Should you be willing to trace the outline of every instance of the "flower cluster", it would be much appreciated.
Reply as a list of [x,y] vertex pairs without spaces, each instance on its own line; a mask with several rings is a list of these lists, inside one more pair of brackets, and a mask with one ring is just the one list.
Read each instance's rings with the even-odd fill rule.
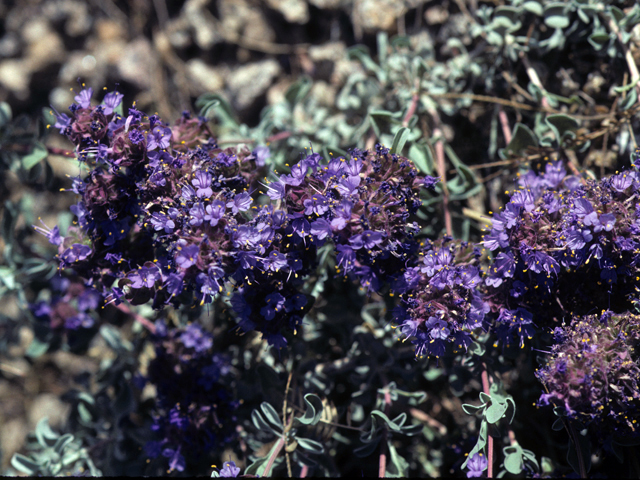
[[422,204],[418,192],[425,186],[432,189],[435,179],[421,177],[414,166],[407,159],[391,153],[379,144],[374,151],[351,150],[349,160],[343,157],[333,158],[325,165],[320,165],[321,155],[312,154],[292,168],[291,175],[281,175],[278,180],[269,184],[268,194],[272,200],[281,201],[287,211],[296,236],[305,244],[320,246],[328,241],[332,243],[336,257],[336,273],[352,276],[370,291],[377,291],[393,280],[400,270],[404,270],[409,259],[416,254],[419,244],[414,238],[419,229],[418,224],[409,220]]
[[493,215],[491,232],[484,237],[483,245],[493,253],[493,259],[485,278],[487,298],[493,310],[498,312],[498,335],[507,345],[515,335],[523,346],[524,337],[532,337],[534,321],[539,327],[549,327],[567,315],[580,316],[605,306],[616,312],[626,312],[630,306],[630,294],[634,293],[639,271],[639,244],[636,239],[640,228],[640,205],[634,201],[640,185],[636,171],[627,171],[599,181],[580,182],[574,177],[567,177],[560,161],[547,164],[545,173],[538,175],[532,171],[519,179],[520,187],[512,196],[503,211]]
[[234,435],[234,412],[237,406],[223,382],[230,369],[227,361],[223,356],[213,353],[213,337],[196,324],[192,324],[185,328],[169,330],[158,321],[156,331],[156,357],[150,362],[146,379],[156,386],[157,394],[153,429],[161,439],[147,443],[145,449],[149,457],[155,458],[161,455],[168,459],[170,469],[182,471],[187,460],[194,461],[216,448],[224,447]]
[[628,313],[617,315],[605,310],[601,315],[592,315],[574,318],[569,326],[555,328],[554,335],[557,342],[553,347],[545,365],[535,373],[546,389],[538,404],[545,405],[551,403],[563,409],[566,416],[580,421],[585,425],[595,425],[600,433],[607,433],[619,438],[637,438],[640,433],[636,422],[640,419],[640,367],[638,361],[638,347],[640,343],[640,316]]
[[454,243],[445,237],[444,241],[426,244],[421,253],[422,262],[414,266],[408,267],[393,285],[393,290],[399,293],[403,303],[393,311],[401,332],[406,338],[414,337],[413,343],[416,347],[416,355],[431,355],[438,357],[444,355],[448,346],[453,345],[454,350],[466,349],[472,342],[471,332],[477,328],[485,328],[485,315],[490,310],[477,289],[481,284],[481,271],[478,266],[480,254],[479,248],[472,248],[466,243]]
[[264,186],[271,203],[254,198],[268,151],[267,147],[219,149],[203,121],[185,115],[171,128],[155,116],[148,117],[132,107],[125,118],[115,113],[116,100],[108,94],[103,105],[90,107],[91,90],[82,90],[71,109],[73,116],[59,115],[57,126],[77,145],[78,156],[92,168],[86,178],[74,180],[73,189],[81,198],[72,209],[79,223],[62,238],[57,230],[42,232],[58,245],[60,262],[103,289],[103,295],[116,302],[123,297],[135,304],[152,302],[155,309],[172,302],[177,305],[211,303],[215,297],[226,290],[243,331],[261,331],[272,345],[286,345],[285,331],[296,331],[314,300],[302,291],[303,279],[318,268],[318,248],[327,242],[333,242],[339,272],[356,278],[371,291],[378,291],[387,282],[393,281],[419,247],[414,237],[419,227],[409,219],[420,206],[419,189],[432,188],[437,179],[419,177],[411,162],[378,145],[374,152],[354,150],[348,159],[336,157],[323,166],[321,156],[312,152],[275,181]]

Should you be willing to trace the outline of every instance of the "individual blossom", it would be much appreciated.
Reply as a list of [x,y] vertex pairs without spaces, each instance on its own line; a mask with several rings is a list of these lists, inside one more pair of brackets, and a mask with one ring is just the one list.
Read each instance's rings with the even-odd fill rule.
[[481,477],[488,466],[488,461],[485,455],[481,452],[476,452],[467,462],[466,467],[468,471],[467,474],[467,478],[477,478]]

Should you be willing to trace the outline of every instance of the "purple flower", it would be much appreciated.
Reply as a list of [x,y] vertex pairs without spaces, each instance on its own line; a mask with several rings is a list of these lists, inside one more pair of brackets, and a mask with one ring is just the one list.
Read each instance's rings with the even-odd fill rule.
[[128,277],[132,282],[131,287],[137,289],[147,287],[145,288],[150,288],[154,287],[156,281],[161,279],[161,275],[159,269],[156,267],[148,268],[150,267],[140,267],[139,269],[128,274],[127,279]]
[[91,87],[87,89],[83,89],[79,94],[74,97],[75,102],[79,104],[81,108],[88,108],[90,107],[91,99],[93,91]]
[[151,217],[150,221],[155,231],[164,230],[165,233],[172,233],[175,227],[175,222],[169,217],[161,213],[153,213]]
[[154,150],[158,148],[162,150],[168,148],[170,144],[171,134],[170,128],[157,125],[152,130],[147,136],[147,150],[149,151]]
[[277,312],[284,309],[285,299],[280,293],[275,292],[270,294],[265,297],[266,306],[262,307],[260,312],[263,317],[268,321],[272,320],[276,315]]
[[250,195],[246,192],[242,192],[242,193],[235,195],[233,199],[227,202],[226,206],[232,209],[232,214],[235,215],[240,211],[246,211],[250,208],[253,201]]
[[185,331],[181,334],[180,339],[184,346],[188,348],[193,348],[196,352],[201,353],[207,351],[212,347],[213,341],[211,335],[203,331],[199,325],[194,323],[188,326]]
[[54,125],[54,127],[59,129],[59,133],[61,134],[65,134],[65,133],[72,123],[72,119],[67,115],[63,113],[61,114],[56,115],[56,122]]
[[219,473],[220,477],[236,478],[240,472],[240,468],[236,467],[236,462],[230,461],[224,463],[222,468]]
[[190,267],[196,263],[199,252],[199,245],[186,245],[186,241],[182,240],[178,244],[177,249],[177,253],[175,257],[176,264],[181,268],[186,269]]
[[486,457],[481,453],[476,452],[467,462],[466,467],[468,470],[467,474],[467,478],[474,478],[481,477],[484,471],[488,466],[488,461]]
[[524,208],[527,212],[531,212],[534,208],[535,204],[535,197],[531,189],[526,189],[522,190],[517,190],[512,196],[510,202],[515,206]]
[[111,115],[114,111],[120,104],[124,95],[116,91],[110,92],[106,94],[103,100],[104,105],[104,109],[103,111],[105,115]]
[[135,129],[134,129],[129,132],[128,137],[130,141],[134,144],[139,144],[144,141],[144,135],[139,130]]
[[446,340],[451,332],[448,327],[448,323],[441,319],[434,317],[430,317],[424,324],[424,328],[428,329],[430,335],[432,339]]
[[92,252],[91,247],[82,244],[74,243],[73,245],[62,252],[61,258],[65,263],[69,264],[77,262],[86,259]]
[[213,192],[211,188],[210,188],[212,180],[212,175],[205,171],[199,171],[195,173],[194,179],[190,182],[196,190],[196,195],[201,198],[205,198],[211,196]]
[[63,240],[60,234],[59,228],[56,224],[51,230],[40,218],[40,221],[44,227],[34,226],[33,227],[37,232],[45,236],[51,244],[57,245],[61,244]]
[[207,205],[205,209],[206,214],[204,216],[204,220],[209,222],[212,227],[215,227],[218,223],[220,219],[224,216],[225,208],[225,204],[219,200],[215,200],[211,205]]
[[610,184],[612,188],[618,192],[623,192],[632,185],[636,177],[635,172],[624,172],[612,176]]
[[180,452],[181,446],[176,449],[167,448],[163,450],[162,454],[165,458],[169,458],[169,464],[170,470],[176,470],[182,472],[186,466],[186,462],[184,456]]
[[578,250],[584,247],[586,243],[591,241],[593,237],[591,233],[587,229],[579,230],[574,229],[567,233],[566,246],[572,250]]
[[254,154],[256,166],[261,167],[265,165],[265,161],[271,156],[271,153],[269,147],[265,145],[258,145],[252,153]]
[[425,175],[423,184],[424,188],[428,189],[429,190],[434,190],[436,185],[440,180],[440,178],[438,177],[433,177],[426,175]]
[[318,240],[322,240],[328,236],[332,235],[332,225],[327,219],[321,218],[311,223],[311,234],[315,236]]
[[283,254],[277,251],[272,251],[264,260],[264,264],[267,270],[276,272],[281,269],[287,267],[288,264],[286,255]]
[[195,203],[189,211],[190,217],[189,223],[193,226],[200,226],[204,222],[205,218],[205,209],[202,203]]
[[314,194],[312,197],[303,201],[303,204],[305,208],[304,215],[310,215],[315,214],[318,216],[320,216],[327,212],[329,208],[328,201],[326,197],[322,195],[318,194]]
[[350,176],[341,180],[336,187],[340,194],[344,196],[349,196],[355,192],[360,184],[361,180],[360,175]]
[[299,186],[304,180],[306,176],[307,168],[302,162],[291,167],[291,174],[281,176],[281,181],[288,185],[295,186]]
[[267,192],[266,192],[270,199],[275,201],[284,198],[286,191],[286,184],[280,180],[271,183],[267,187]]

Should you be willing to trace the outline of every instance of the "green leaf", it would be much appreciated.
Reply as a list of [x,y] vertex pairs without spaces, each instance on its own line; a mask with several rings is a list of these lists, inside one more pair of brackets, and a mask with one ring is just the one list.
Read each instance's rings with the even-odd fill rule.
[[89,410],[83,402],[79,403],[77,407],[81,422],[85,425],[90,425],[93,420],[93,416],[91,414]]
[[36,473],[40,471],[40,465],[31,459],[21,454],[17,453],[12,456],[11,463],[12,467],[21,472],[31,476],[35,475]]
[[306,76],[302,76],[287,89],[284,96],[292,111],[296,104],[303,100],[309,92],[313,84],[311,79]]
[[542,16],[543,14],[543,7],[539,1],[533,0],[528,0],[530,1],[525,1],[522,5],[523,9],[538,16]]
[[353,450],[353,452],[357,457],[362,458],[367,457],[373,453],[376,449],[381,439],[381,436],[377,436],[372,438],[368,441],[361,439],[366,444]]
[[502,450],[505,456],[504,463],[504,468],[510,473],[515,475],[519,475],[524,468],[523,453],[523,449],[517,444],[512,446],[506,447]]
[[518,155],[522,155],[527,147],[538,147],[538,142],[536,136],[527,126],[521,123],[517,123],[514,129],[512,139],[503,151],[506,155],[511,154]]
[[38,164],[47,157],[48,153],[46,146],[39,141],[34,142],[32,152],[26,155],[21,158],[22,167],[28,171]]
[[295,438],[299,446],[308,452],[316,454],[320,454],[324,452],[324,448],[322,444],[314,440],[298,437],[296,436]]
[[562,114],[554,114],[546,117],[545,121],[554,133],[559,144],[561,144],[566,134],[570,132],[574,132],[580,127],[580,122],[571,116]]
[[393,112],[382,110],[374,110],[370,110],[368,115],[375,133],[377,137],[381,137],[382,134],[389,130],[391,125],[400,123],[401,121],[402,112]]
[[12,111],[10,105],[6,102],[2,101],[4,102],[0,102],[0,128],[12,120]]
[[263,402],[260,406],[261,409],[266,418],[273,426],[278,427],[281,432],[284,428],[284,426],[278,415],[277,411],[267,402]]
[[402,457],[398,454],[396,449],[390,441],[388,441],[387,445],[389,452],[389,462],[385,473],[385,477],[396,478],[404,478],[408,476],[409,463]]
[[392,143],[390,151],[393,154],[401,154],[405,144],[408,138],[410,133],[410,129],[406,127],[402,127],[397,131]]
[[636,104],[638,98],[637,89],[632,89],[628,91],[628,92],[625,98],[619,101],[618,107],[621,111],[625,111],[629,109]]
[[410,160],[412,160],[415,165],[423,174],[432,175],[434,168],[434,162],[431,150],[428,145],[415,143],[410,146],[408,155]]
[[[272,471],[265,471],[268,462],[270,458],[275,452],[276,448],[279,448],[279,442],[275,442],[267,455],[258,459],[246,468],[244,474],[246,476],[250,475],[254,475],[262,477],[266,477],[270,475]],[[282,461],[279,456],[274,462],[271,468],[271,470]]]
[[588,438],[576,432],[578,439],[578,443],[577,447],[570,437],[567,457],[567,461],[577,474],[581,476],[580,467],[580,458],[582,459],[582,463],[585,469],[585,472],[589,472],[591,465],[591,452],[590,443]]
[[74,440],[74,436],[72,434],[68,433],[58,438],[53,448],[54,450],[58,455],[62,455],[63,452],[68,445],[70,443]]
[[34,337],[31,342],[25,353],[26,356],[33,359],[37,358],[46,353],[50,346],[48,342],[44,342],[36,337]]
[[237,121],[233,110],[225,98],[219,94],[215,93],[207,93],[199,97],[196,102],[196,108],[200,108],[200,116],[210,119],[217,117],[224,126],[230,126],[235,128],[239,128],[239,122]]
[[462,407],[463,411],[469,415],[473,415],[474,414],[479,410],[485,408],[486,405],[482,404],[484,405],[477,406],[470,404],[462,404]]
[[567,4],[560,2],[554,2],[556,3],[551,3],[545,6],[544,13],[544,23],[551,28],[558,29],[562,29],[567,28],[570,24],[567,9]]
[[43,417],[38,423],[35,429],[35,435],[38,442],[41,446],[46,447],[53,447],[60,435],[53,431],[49,425],[48,421],[48,417]]
[[489,424],[493,424],[497,423],[501,419],[502,419],[508,407],[509,406],[505,403],[492,402],[492,403],[486,410],[484,414],[486,419]]
[[304,425],[316,425],[320,419],[322,414],[323,408],[322,399],[321,401],[320,397],[314,394],[307,394],[303,397],[306,404],[306,411],[302,417],[296,417],[296,420],[300,423]]

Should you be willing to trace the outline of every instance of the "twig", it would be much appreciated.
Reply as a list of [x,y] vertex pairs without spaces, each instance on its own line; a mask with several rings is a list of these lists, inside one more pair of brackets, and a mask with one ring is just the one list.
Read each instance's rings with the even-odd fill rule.
[[146,328],[150,333],[155,334],[156,332],[156,326],[152,322],[141,315],[137,313],[130,309],[127,305],[122,303],[115,305],[115,309],[116,308],[126,314],[132,316],[135,320]]
[[511,142],[512,137],[509,123],[508,118],[505,112],[501,109],[499,112],[499,118],[503,132],[503,136],[505,137],[505,141],[507,145]]
[[447,432],[447,427],[434,418],[429,415],[425,412],[416,408],[411,408],[410,413],[413,417],[420,421],[424,422],[432,428],[436,429],[440,435],[445,435]]
[[54,155],[61,156],[69,158],[75,158],[75,152],[68,150],[56,147],[47,146],[47,150],[50,155]]
[[270,475],[272,466],[280,452],[285,445],[286,435],[283,434],[279,439],[274,449],[272,454],[266,464],[263,474],[264,477],[269,477]]
[[[488,456],[487,454],[488,461],[487,478],[493,478],[493,437],[488,433],[488,446],[487,444],[488,452]],[[490,388],[488,374],[486,364],[483,363],[483,368],[481,376],[484,394],[490,395]]]

